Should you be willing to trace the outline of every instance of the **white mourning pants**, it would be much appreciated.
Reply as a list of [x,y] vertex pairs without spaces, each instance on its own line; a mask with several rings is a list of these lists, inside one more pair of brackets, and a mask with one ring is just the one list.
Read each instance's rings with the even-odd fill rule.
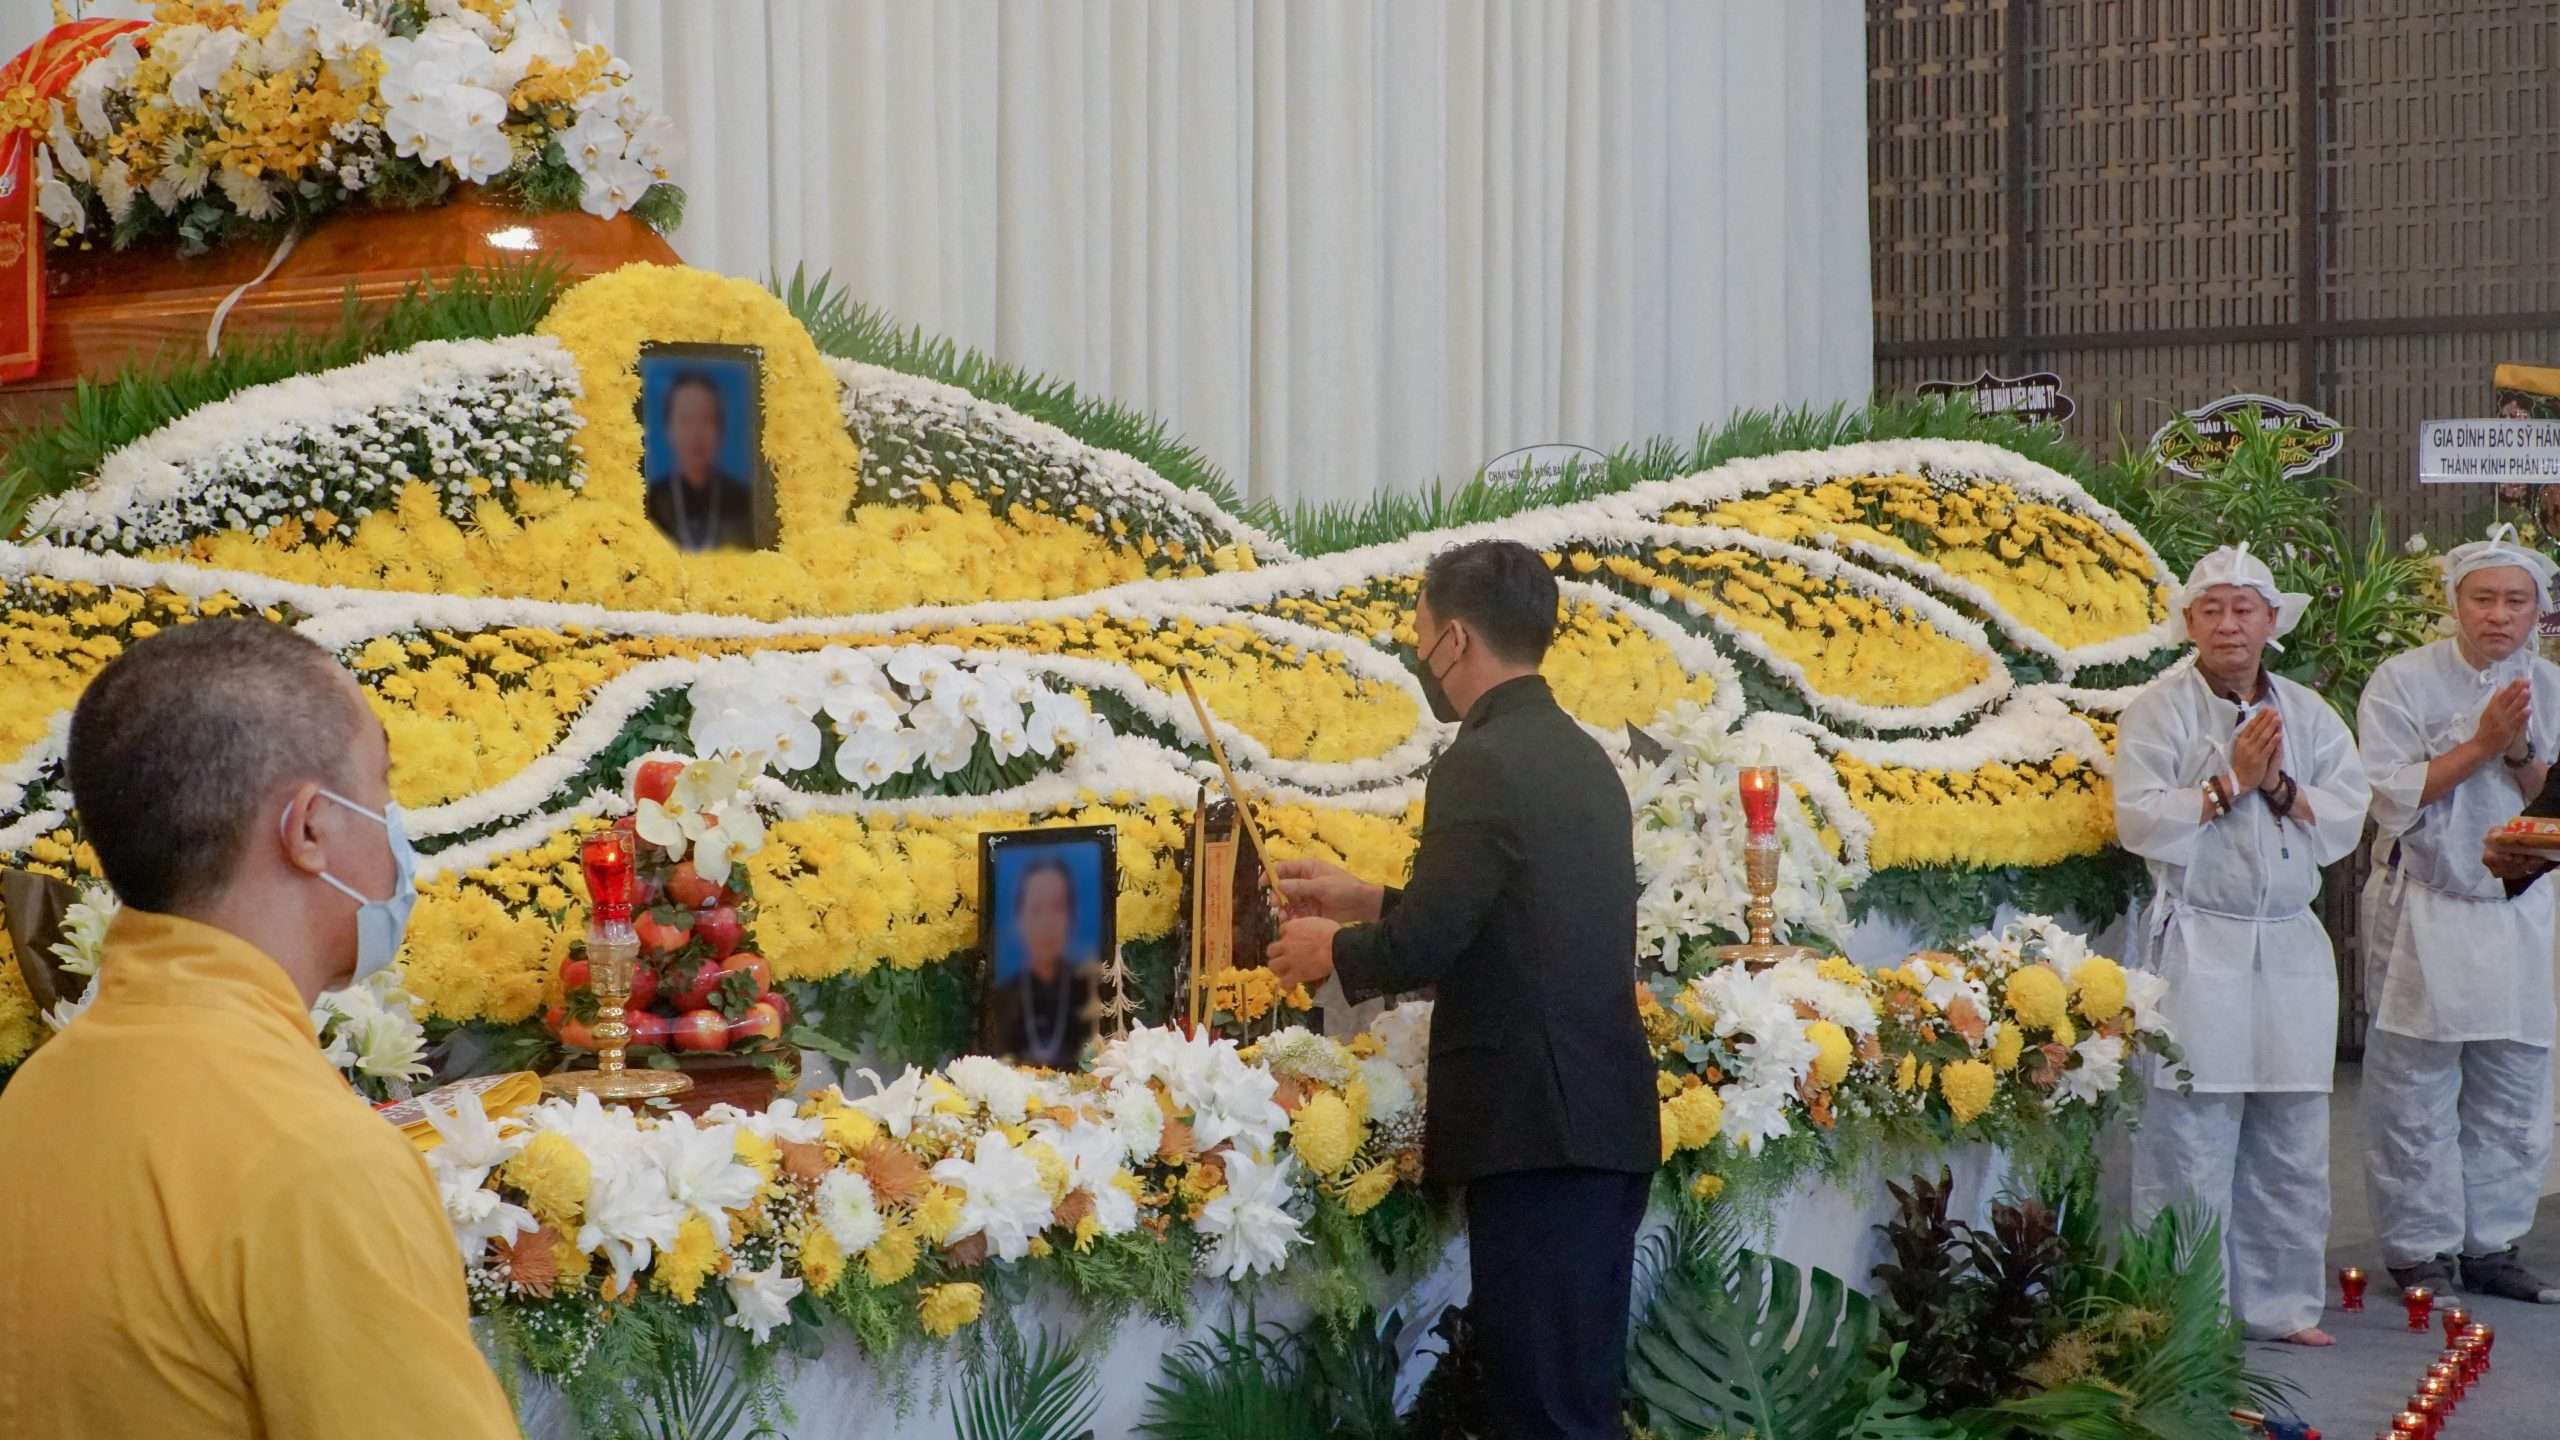
[[2137,1223],[2147,1223],[2162,1209],[2177,1207],[2208,1212],[2222,1221],[2225,1270],[2233,1312],[2252,1338],[2278,1338],[2317,1326],[2326,1298],[2325,1252],[2330,1210],[2328,1095],[2317,1091],[2181,1094],[2162,1087],[2149,1093],[2133,1143],[2132,1207]]
[[2370,1029],[2363,1064],[2362,1099],[2369,1197],[2385,1260],[2401,1267],[2441,1254],[2492,1255],[2514,1244],[2532,1227],[2552,1142],[2552,1051],[2514,1041],[2443,1042],[2418,1039],[2377,1028]]

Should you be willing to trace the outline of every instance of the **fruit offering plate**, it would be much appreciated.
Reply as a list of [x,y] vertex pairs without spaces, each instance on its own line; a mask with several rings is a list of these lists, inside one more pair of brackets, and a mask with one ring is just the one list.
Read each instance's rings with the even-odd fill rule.
[[2501,846],[2542,851],[2560,851],[2560,818],[2519,816],[2490,834],[2490,841]]

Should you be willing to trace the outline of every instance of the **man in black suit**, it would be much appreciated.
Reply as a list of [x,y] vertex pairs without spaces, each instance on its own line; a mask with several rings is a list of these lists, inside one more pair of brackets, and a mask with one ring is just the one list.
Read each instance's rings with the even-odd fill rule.
[[1464,722],[1428,777],[1424,825],[1409,884],[1399,890],[1367,884],[1323,861],[1281,861],[1291,915],[1267,959],[1282,980],[1313,985],[1337,973],[1350,1000],[1434,987],[1424,1165],[1431,1180],[1464,1187],[1474,1293],[1468,1310],[1507,1436],[1618,1437],[1634,1241],[1661,1146],[1655,1072],[1635,1005],[1635,878],[1629,798],[1604,750],[1559,706],[1536,671],[1558,625],[1558,585],[1538,554],[1517,542],[1481,541],[1444,551],[1429,564],[1413,618],[1425,692],[1438,719]]
[[684,553],[755,548],[755,497],[751,484],[723,470],[718,463],[728,421],[719,384],[700,370],[690,370],[672,382],[661,404],[660,417],[673,463],[647,486],[646,515]]

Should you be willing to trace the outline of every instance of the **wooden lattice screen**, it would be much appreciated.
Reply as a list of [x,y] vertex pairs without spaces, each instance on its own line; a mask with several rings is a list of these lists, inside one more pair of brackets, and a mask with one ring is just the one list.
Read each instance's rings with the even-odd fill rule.
[[[2443,540],[2476,523],[2489,498],[2474,488],[2415,484],[2415,432],[2427,417],[2492,414],[2491,367],[2501,361],[2560,366],[2560,0],[1869,0],[1871,218],[1879,390],[1978,373],[2058,372],[2078,408],[2069,428],[2100,451],[2142,442],[2172,411],[2245,390],[2310,402],[2351,431],[2335,473],[2355,487],[2352,526],[2378,511],[2396,539],[2420,528]],[[2357,876],[2339,875],[2323,919],[2351,956]],[[2364,1024],[2360,967],[2342,964],[2341,1047],[2354,1049]]]

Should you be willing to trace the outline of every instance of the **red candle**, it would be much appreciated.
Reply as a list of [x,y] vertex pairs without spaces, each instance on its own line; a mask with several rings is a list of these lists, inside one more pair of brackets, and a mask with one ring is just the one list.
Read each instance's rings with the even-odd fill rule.
[[1773,835],[1776,827],[1776,809],[1779,785],[1776,770],[1764,767],[1745,767],[1739,771],[1739,793],[1750,835],[1756,837]]
[[2470,1315],[2466,1308],[2457,1303],[2447,1308],[2443,1313],[2443,1325],[2448,1342],[2457,1337],[2469,1323]]
[[591,905],[596,919],[629,919],[632,904],[634,871],[629,835],[617,830],[607,830],[588,837],[581,846],[580,860]]
[[2341,1268],[2339,1275],[2344,1310],[2350,1312],[2361,1312],[2364,1308],[2364,1296],[2366,1285],[2366,1274],[2359,1267],[2350,1266]]
[[2410,1286],[2405,1289],[2403,1297],[2407,1316],[2407,1329],[2411,1331],[2424,1331],[2430,1328],[2429,1321],[2433,1305],[2433,1292],[2425,1286]]

